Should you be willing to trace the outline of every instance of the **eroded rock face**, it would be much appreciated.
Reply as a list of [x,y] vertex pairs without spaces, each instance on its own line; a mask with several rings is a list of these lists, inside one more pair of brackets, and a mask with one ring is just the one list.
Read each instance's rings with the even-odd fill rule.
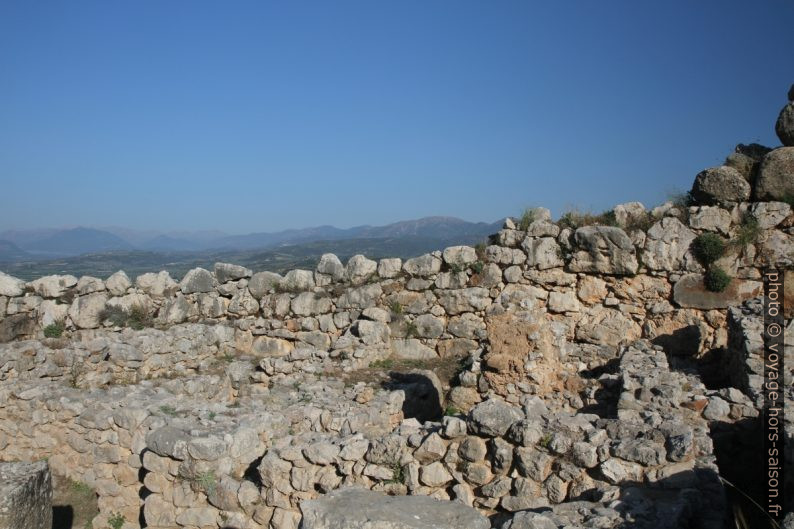
[[633,244],[631,240],[621,228],[602,226],[585,226],[577,229],[574,235],[574,239],[576,250],[569,265],[570,271],[620,275],[633,274],[637,272],[638,265]]
[[367,490],[349,488],[334,491],[320,499],[302,502],[301,508],[303,515],[302,528],[307,529],[444,529],[490,529],[490,521],[473,509],[457,502],[441,501],[424,496],[391,496]]
[[52,485],[50,472],[47,462],[35,463],[0,463],[0,529],[49,529],[52,525]]

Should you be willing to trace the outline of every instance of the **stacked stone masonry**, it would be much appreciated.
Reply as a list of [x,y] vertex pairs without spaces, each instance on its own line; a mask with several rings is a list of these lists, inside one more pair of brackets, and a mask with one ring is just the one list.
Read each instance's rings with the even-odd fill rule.
[[[698,205],[665,204],[648,211],[639,202],[616,206],[610,224],[573,227],[552,222],[548,210],[536,208],[525,226],[510,218],[484,247],[457,246],[406,260],[352,256],[345,265],[334,254],[323,255],[315,270],[293,270],[281,275],[218,262],[212,270],[192,269],[178,283],[165,272],[130,278],[121,271],[106,279],[51,275],[28,283],[0,274],[0,461],[34,461],[47,458],[53,471],[96,489],[100,510],[93,527],[104,529],[113,516],[122,516],[125,528],[298,528],[304,514],[319,528],[335,517],[331,491],[365,489],[396,496],[426,496],[474,508],[454,514],[506,529],[530,527],[723,527],[727,510],[710,434],[712,426],[759,416],[759,297],[764,267],[783,269],[789,288],[794,287],[794,212],[785,200],[791,179],[789,146],[769,151],[741,145],[723,166],[699,173],[691,194]],[[734,241],[717,263],[734,278],[724,293],[707,292],[691,242],[706,232]],[[697,373],[677,368],[679,361],[703,358],[715,351],[725,351],[731,388],[707,389]],[[412,365],[382,384],[358,377],[375,366]],[[428,366],[459,362],[455,375],[441,380]],[[64,328],[62,337],[44,337],[53,326]],[[790,344],[793,330],[790,312],[786,316]]]

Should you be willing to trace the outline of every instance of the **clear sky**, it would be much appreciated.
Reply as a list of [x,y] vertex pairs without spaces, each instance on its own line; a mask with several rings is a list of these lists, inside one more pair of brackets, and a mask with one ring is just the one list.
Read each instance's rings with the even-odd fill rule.
[[475,1],[449,0],[250,2],[144,0],[122,1],[0,1],[0,229],[41,227],[121,225],[141,229],[219,229],[237,233],[329,224],[345,227],[441,214],[489,222],[536,204],[550,207],[556,215],[571,206],[599,211],[630,199],[656,205],[672,190],[687,190],[699,169],[719,164],[739,141],[779,145],[773,125],[794,77],[794,3],[789,0],[573,1]]

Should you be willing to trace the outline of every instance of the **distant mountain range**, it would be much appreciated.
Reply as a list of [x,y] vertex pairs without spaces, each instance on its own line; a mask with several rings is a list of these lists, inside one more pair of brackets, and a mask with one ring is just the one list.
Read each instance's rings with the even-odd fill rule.
[[10,272],[17,270],[21,276],[32,277],[46,273],[104,273],[108,267],[136,272],[161,270],[171,264],[175,272],[184,272],[184,267],[193,264],[197,266],[206,264],[207,260],[225,258],[232,261],[277,270],[296,264],[308,264],[327,251],[338,253],[342,257],[361,252],[371,257],[397,256],[406,257],[456,244],[476,244],[501,228],[503,220],[492,223],[474,223],[451,217],[427,217],[422,219],[402,221],[382,226],[360,226],[344,229],[328,226],[233,235],[215,231],[193,232],[145,232],[116,227],[100,228],[77,227],[68,229],[20,230],[0,232],[0,269]]

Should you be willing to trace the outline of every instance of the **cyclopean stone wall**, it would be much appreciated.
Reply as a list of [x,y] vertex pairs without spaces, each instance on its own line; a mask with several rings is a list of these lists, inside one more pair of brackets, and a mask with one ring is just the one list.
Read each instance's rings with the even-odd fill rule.
[[[739,146],[723,165],[697,174],[690,207],[668,203],[647,211],[639,202],[619,205],[597,225],[574,227],[551,221],[549,211],[538,207],[524,226],[509,218],[484,248],[457,246],[406,260],[351,257],[345,265],[333,254],[323,255],[315,270],[292,270],[282,276],[218,262],[212,271],[194,268],[177,283],[165,271],[130,279],[121,271],[106,279],[52,275],[26,283],[0,273],[0,461],[47,459],[53,471],[94,487],[100,499],[96,529],[122,518],[126,529],[203,528],[296,529],[305,503],[337,489],[353,486],[394,494],[425,495],[470,505],[489,517],[493,527],[722,527],[727,510],[715,463],[714,429],[738,426],[758,416],[758,325],[757,298],[764,266],[785,269],[789,290],[794,284],[794,215],[788,200],[793,171],[791,147]],[[718,264],[735,278],[723,293],[707,292],[690,244],[699,235],[710,231],[733,241]],[[704,363],[717,356],[721,383],[705,386],[692,360]],[[389,380],[371,379],[372,368],[403,365]],[[64,336],[46,339],[43,329],[62,323]]]

